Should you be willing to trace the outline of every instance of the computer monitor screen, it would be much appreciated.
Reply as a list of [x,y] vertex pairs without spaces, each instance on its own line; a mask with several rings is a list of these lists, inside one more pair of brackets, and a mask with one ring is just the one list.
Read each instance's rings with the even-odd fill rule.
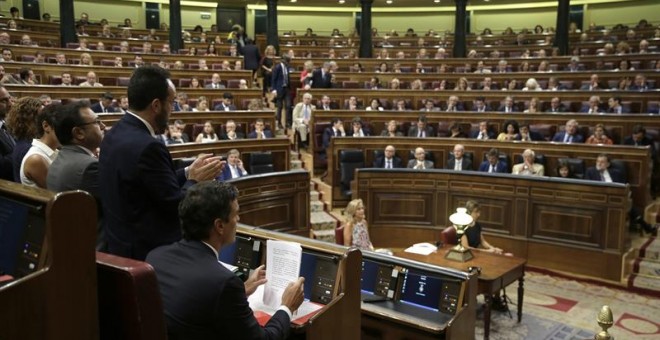
[[403,282],[401,286],[400,299],[401,302],[434,311],[439,311],[441,293],[442,289],[442,279],[433,276],[429,276],[410,268],[407,272],[403,273]]
[[35,206],[17,201],[4,197],[0,197],[0,271],[17,278],[23,277],[37,270],[42,251],[45,234],[45,222],[42,206]]
[[305,251],[303,251],[301,261],[300,276],[305,277],[304,288],[304,293],[305,299],[322,304],[327,304],[332,300],[335,286],[338,267],[337,261],[334,256],[321,254]]
[[382,296],[386,297],[390,288],[390,284],[392,277],[393,265],[384,264],[366,259],[362,261],[361,288],[362,293]]
[[235,242],[222,248],[219,256],[219,260],[225,263],[233,265],[239,268],[239,270],[242,274],[244,279],[247,279],[250,273],[249,271],[258,267],[261,251],[260,246],[261,242],[252,238],[249,238],[240,236],[236,236]]

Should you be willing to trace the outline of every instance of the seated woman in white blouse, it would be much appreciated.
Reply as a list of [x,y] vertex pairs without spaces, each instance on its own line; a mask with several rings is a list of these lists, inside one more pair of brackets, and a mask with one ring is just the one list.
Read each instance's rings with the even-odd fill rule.
[[[61,146],[55,133],[54,124],[58,113],[59,105],[50,105],[47,109],[43,109],[38,115],[36,121],[38,139],[33,139],[31,147],[25,155],[22,160],[20,168],[20,179],[22,184],[31,187],[47,188],[46,184],[49,166],[57,156],[57,149]],[[16,104],[20,106],[21,100]],[[90,124],[97,124],[93,122]]]
[[203,131],[196,137],[196,142],[199,143],[205,143],[218,141],[219,139],[217,135],[214,130],[214,128],[211,121],[206,121],[204,125]]

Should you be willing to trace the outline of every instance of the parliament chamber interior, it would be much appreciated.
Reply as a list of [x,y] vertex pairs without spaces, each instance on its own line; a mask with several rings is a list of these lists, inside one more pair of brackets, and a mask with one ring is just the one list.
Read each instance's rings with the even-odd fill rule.
[[[657,239],[660,215],[660,2],[652,0],[529,1],[515,0],[214,0],[148,2],[140,0],[5,0],[0,7],[0,339],[210,339],[214,333],[233,338],[352,339],[655,339],[660,335],[660,243]],[[155,258],[195,241],[212,257],[213,272],[229,273],[228,282],[239,282],[240,294],[231,303],[208,293],[208,263],[197,257],[177,271]],[[273,299],[273,289],[286,271],[289,276],[303,277],[298,304],[289,305],[285,284],[269,310],[258,309]],[[187,229],[187,201],[204,206],[195,222],[214,212],[209,235]],[[192,201],[208,181],[236,191],[233,201],[224,196]],[[131,123],[141,126],[147,142],[119,138]],[[137,78],[158,72],[168,78],[158,90]],[[234,231],[213,235],[235,213]],[[283,254],[276,241],[295,246],[297,255]],[[208,207],[223,200],[225,209],[217,212]],[[85,158],[71,159],[71,150],[82,150]],[[125,243],[143,253],[124,252]],[[237,318],[239,308],[252,310]],[[152,96],[165,90],[167,98]],[[161,154],[144,156],[156,148]]]

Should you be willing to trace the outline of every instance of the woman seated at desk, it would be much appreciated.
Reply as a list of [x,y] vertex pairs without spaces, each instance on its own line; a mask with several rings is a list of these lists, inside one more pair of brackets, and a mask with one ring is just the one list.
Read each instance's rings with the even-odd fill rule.
[[345,212],[346,216],[346,221],[344,225],[343,236],[344,234],[344,245],[357,247],[363,250],[375,250],[370,240],[367,223],[365,219],[365,214],[363,202],[361,199],[355,199],[350,202],[346,208]]
[[494,253],[497,254],[503,254],[503,250],[493,246],[487,242],[483,235],[481,226],[478,220],[480,216],[480,207],[478,201],[468,200],[466,204],[467,213],[471,215],[473,219],[472,223],[465,231],[465,237],[461,238],[461,243],[465,248]]

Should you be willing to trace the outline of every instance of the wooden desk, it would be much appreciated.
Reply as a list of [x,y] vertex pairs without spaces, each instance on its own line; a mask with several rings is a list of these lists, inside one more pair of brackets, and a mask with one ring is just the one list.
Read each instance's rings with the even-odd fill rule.
[[522,320],[522,315],[524,288],[524,276],[526,260],[518,257],[498,255],[479,251],[471,251],[474,255],[473,259],[464,263],[445,259],[444,257],[450,246],[445,245],[436,252],[429,255],[423,255],[408,253],[401,251],[394,252],[395,256],[401,257],[443,267],[455,269],[467,272],[469,267],[481,267],[481,272],[478,278],[478,294],[484,294],[485,300],[486,301],[484,315],[484,339],[489,339],[490,319],[492,300],[492,295],[517,280],[519,282],[518,289],[518,322]]
[[627,220],[629,208],[629,186],[615,183],[498,174],[478,173],[469,171],[435,170],[418,171],[403,169],[359,169],[354,180],[353,198],[363,199],[373,243],[378,247],[399,248],[420,242],[440,240],[440,234],[456,207],[463,207],[468,200],[476,200],[480,202],[482,226],[491,243],[526,259],[530,266],[574,273],[619,282],[624,274],[620,265],[630,248]]

